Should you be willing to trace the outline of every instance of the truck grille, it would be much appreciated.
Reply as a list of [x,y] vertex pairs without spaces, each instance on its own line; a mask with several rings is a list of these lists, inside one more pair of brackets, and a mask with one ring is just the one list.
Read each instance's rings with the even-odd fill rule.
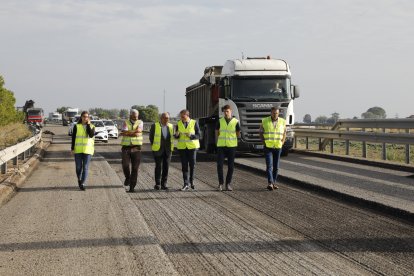
[[[255,109],[239,108],[240,123],[242,134],[242,139],[247,142],[256,143],[260,143],[261,141],[259,135],[259,130],[262,119],[266,117],[270,116],[270,108],[262,109]],[[281,110],[280,117],[284,118],[285,111],[282,107]]]

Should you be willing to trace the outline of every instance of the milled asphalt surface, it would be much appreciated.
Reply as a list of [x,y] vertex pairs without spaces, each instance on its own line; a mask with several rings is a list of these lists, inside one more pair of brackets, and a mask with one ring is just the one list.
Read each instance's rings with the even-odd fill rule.
[[264,175],[237,168],[234,175],[234,192],[216,192],[217,179],[214,156],[199,154],[196,170],[196,190],[187,192],[178,191],[182,184],[180,166],[177,156],[173,157],[169,180],[170,191],[153,191],[153,172],[154,166],[151,155],[146,145],[139,175],[139,183],[136,194],[126,194],[123,188],[119,145],[96,145],[97,153],[92,161],[87,191],[83,192],[77,189],[73,158],[68,154],[68,136],[56,136],[55,143],[49,147],[44,159],[12,200],[0,207],[0,275],[175,275],[234,275],[410,275],[414,270],[414,228],[412,223],[351,205],[282,183],[279,190],[271,192],[264,190],[266,179]]
[[[388,209],[398,215],[414,218],[414,166],[411,172],[397,170],[359,164],[299,154],[291,154],[286,158],[281,158],[280,174],[284,179],[291,180],[322,190],[329,191],[368,203],[373,203],[379,209]],[[237,158],[236,161],[239,165],[264,172],[265,164],[264,158],[252,155],[248,158]]]

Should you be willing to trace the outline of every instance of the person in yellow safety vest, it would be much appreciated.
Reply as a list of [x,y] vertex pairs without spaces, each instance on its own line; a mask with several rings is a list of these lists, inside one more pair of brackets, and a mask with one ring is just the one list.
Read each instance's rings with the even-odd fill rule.
[[120,135],[122,136],[121,144],[122,148],[122,166],[125,177],[124,185],[127,192],[133,193],[136,185],[138,177],[138,170],[140,165],[141,157],[141,149],[143,142],[143,138],[142,134],[143,128],[143,122],[138,119],[139,112],[135,109],[130,109],[130,118],[124,122],[121,131]]
[[71,153],[74,154],[75,160],[76,173],[78,181],[78,185],[81,190],[85,190],[85,182],[87,178],[88,174],[90,161],[92,156],[94,152],[94,141],[95,129],[94,125],[90,123],[89,115],[87,111],[83,111],[76,125],[73,126],[72,134]]
[[268,181],[267,189],[270,190],[278,189],[276,182],[278,174],[280,156],[281,156],[282,147],[286,139],[286,122],[284,118],[279,117],[279,108],[275,107],[271,107],[271,116],[263,118],[262,121],[259,132],[264,146],[264,151],[266,163],[266,169]]
[[188,191],[190,186],[193,190],[195,189],[194,182],[194,171],[196,160],[196,151],[200,146],[199,141],[200,135],[200,131],[198,123],[194,120],[189,118],[189,111],[184,109],[180,112],[180,116],[181,120],[177,124],[174,137],[179,140],[177,142],[177,147],[180,157],[181,161],[184,184],[181,190],[184,191]]
[[224,181],[223,176],[223,166],[225,157],[227,157],[228,170],[226,176],[225,189],[229,191],[233,190],[231,182],[234,169],[234,163],[236,150],[238,143],[238,138],[240,135],[240,128],[239,121],[235,118],[232,117],[232,110],[230,105],[225,105],[222,109],[224,116],[217,121],[216,128],[217,154],[217,168],[219,183],[218,189],[221,191],[223,190],[223,185]]
[[155,177],[155,183],[154,190],[168,190],[167,183],[168,174],[171,157],[174,147],[173,125],[169,123],[170,116],[168,112],[161,113],[160,121],[153,124],[150,129],[149,138],[150,141],[155,163],[155,169],[154,173]]

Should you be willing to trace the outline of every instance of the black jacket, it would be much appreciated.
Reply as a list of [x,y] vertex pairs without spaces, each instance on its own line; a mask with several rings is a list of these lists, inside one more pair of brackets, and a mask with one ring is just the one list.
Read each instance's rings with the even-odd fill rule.
[[[153,154],[156,156],[161,156],[164,152],[168,155],[172,154],[171,153],[171,139],[175,138],[173,137],[171,137],[169,130],[167,133],[167,138],[164,138],[161,131],[161,142],[159,151],[153,151]],[[162,125],[158,122],[157,122],[152,125],[150,129],[149,138],[151,145],[153,144],[155,131],[155,125],[158,124]]]

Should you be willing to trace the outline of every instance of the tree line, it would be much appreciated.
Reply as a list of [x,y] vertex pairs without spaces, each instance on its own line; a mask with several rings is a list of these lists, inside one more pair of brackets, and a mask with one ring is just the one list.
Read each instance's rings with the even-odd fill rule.
[[5,84],[4,79],[0,74],[0,126],[4,126],[12,123],[19,122],[23,122],[24,118],[24,113],[20,111],[17,111],[15,107],[16,100],[13,92],[5,88],[4,86]]
[[[340,117],[339,113],[335,112],[333,113],[332,113],[330,117],[324,116],[325,115],[318,116],[313,122],[310,114],[306,114],[303,119],[303,122],[308,124],[312,123],[323,124],[333,124],[340,119]],[[379,107],[375,106],[370,108],[365,112],[361,114],[361,118],[364,119],[385,119],[387,116],[386,111],[381,107]],[[359,118],[355,116],[351,119],[357,119]]]
[[[94,107],[88,109],[89,114],[96,116],[100,118],[117,119],[125,119],[129,117],[129,109],[107,109]],[[139,117],[142,121],[147,122],[154,122],[158,121],[159,117],[159,110],[157,106],[151,104],[146,106],[140,105],[135,105],[131,106],[131,109],[137,109],[139,112]],[[57,113],[62,113],[66,111],[69,107],[63,107],[56,108]]]

